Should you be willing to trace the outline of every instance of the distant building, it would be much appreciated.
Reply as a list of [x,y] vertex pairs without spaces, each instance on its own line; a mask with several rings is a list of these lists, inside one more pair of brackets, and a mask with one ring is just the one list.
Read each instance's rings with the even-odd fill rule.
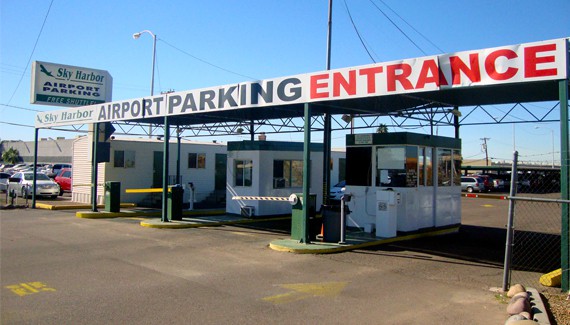
[[[38,163],[72,163],[72,148],[74,139],[66,139],[62,137],[55,138],[57,139],[47,138],[41,138],[38,142]],[[34,141],[6,140],[0,142],[0,157],[3,152],[12,148],[18,150],[22,162],[33,163],[34,159]]]

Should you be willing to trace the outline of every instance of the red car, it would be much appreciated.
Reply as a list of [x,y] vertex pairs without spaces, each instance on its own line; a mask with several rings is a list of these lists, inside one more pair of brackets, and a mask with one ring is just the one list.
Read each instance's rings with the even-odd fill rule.
[[70,168],[64,168],[60,170],[60,171],[56,176],[54,180],[60,187],[60,191],[59,196],[63,195],[64,192],[71,192],[72,190],[72,169]]
[[494,187],[494,182],[493,178],[487,175],[477,175],[477,177],[479,177],[483,179],[484,181],[485,190],[489,192],[493,191],[495,186]]

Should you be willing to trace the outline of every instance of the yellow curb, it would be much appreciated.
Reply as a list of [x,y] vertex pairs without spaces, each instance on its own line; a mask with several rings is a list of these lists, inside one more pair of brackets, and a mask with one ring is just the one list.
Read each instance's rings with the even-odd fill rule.
[[224,225],[241,224],[268,221],[283,220],[290,219],[290,217],[282,217],[278,218],[251,219],[243,220],[226,221],[206,222],[208,221],[200,222],[198,221],[190,223],[182,223],[178,221],[164,222],[158,223],[154,222],[141,221],[140,224],[141,226],[149,228],[170,229],[198,228],[201,227],[215,227]]
[[[36,208],[38,209],[55,210],[70,210],[87,209],[91,207],[91,205],[81,204],[67,205],[57,205],[42,203],[36,203]],[[132,208],[136,207],[136,204],[132,203],[121,203],[120,206],[122,208]],[[104,208],[104,205],[99,205],[96,207],[100,208]]]
[[455,227],[428,232],[415,234],[412,234],[399,237],[390,238],[373,241],[360,244],[337,246],[339,247],[323,248],[294,248],[281,245],[271,242],[269,247],[277,251],[294,253],[299,254],[324,254],[335,253],[363,248],[380,245],[396,242],[409,240],[426,237],[436,236],[454,233],[459,230],[459,226]]
[[[76,211],[76,217],[81,218],[93,219],[106,218],[113,218],[124,217],[129,218],[141,216],[148,217],[157,217],[161,216],[161,211],[154,211],[150,212],[140,211],[116,212],[108,212],[102,211],[98,212],[86,211]],[[184,211],[182,215],[201,215],[199,216],[208,215],[217,215],[226,213],[224,210],[213,210],[201,211],[198,210],[194,211]]]
[[548,287],[558,287],[561,285],[562,269],[558,269],[549,273],[542,275],[539,280],[540,284],[541,284]]

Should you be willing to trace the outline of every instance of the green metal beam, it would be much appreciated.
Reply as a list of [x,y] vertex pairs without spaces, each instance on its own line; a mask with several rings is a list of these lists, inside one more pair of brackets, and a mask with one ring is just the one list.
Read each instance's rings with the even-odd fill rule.
[[[570,183],[569,179],[570,173],[569,127],[568,100],[568,90],[569,84],[568,79],[559,82],[560,110],[561,160],[561,199],[566,200],[570,200]],[[562,203],[561,212],[562,217],[561,240],[561,260],[562,276],[561,287],[563,291],[570,291],[570,231],[569,210],[568,203]]]
[[92,175],[91,180],[92,186],[91,190],[92,212],[98,212],[97,203],[97,191],[98,171],[97,156],[97,152],[99,133],[99,123],[93,123],[93,130],[92,153]]
[[311,128],[310,122],[311,114],[311,108],[309,104],[305,102],[304,107],[304,117],[305,121],[304,128],[304,142],[303,165],[303,218],[302,235],[301,242],[307,244],[309,243],[310,239],[309,240],[310,196],[310,181],[311,177],[310,172],[310,148],[311,136],[310,138]]
[[32,200],[32,204],[31,208],[34,209],[36,208],[36,204],[37,182],[37,171],[38,149],[38,135],[39,129],[35,128],[34,145],[33,172],[34,170],[33,177],[33,181]]
[[168,185],[169,163],[169,148],[170,128],[168,116],[164,116],[164,138],[163,161],[163,181],[162,204],[162,209],[161,222],[169,222],[168,213]]

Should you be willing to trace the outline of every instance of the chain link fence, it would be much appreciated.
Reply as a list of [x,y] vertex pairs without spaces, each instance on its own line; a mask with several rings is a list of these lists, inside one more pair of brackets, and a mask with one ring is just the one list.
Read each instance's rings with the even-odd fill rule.
[[559,292],[560,288],[547,287],[540,284],[539,280],[542,275],[561,268],[561,207],[562,203],[549,201],[544,198],[533,197],[531,201],[524,197],[518,197],[521,199],[514,199],[515,204],[513,225],[514,229],[510,274],[510,284],[519,283],[545,291],[553,289]]
[[520,283],[526,286],[533,287],[542,292],[560,292],[560,287],[551,287],[545,286],[540,283],[541,276],[561,268],[561,252],[562,206],[570,201],[560,200],[560,175],[558,170],[550,172],[538,172],[534,173],[524,172],[518,174],[517,189],[517,194],[510,198],[512,206],[512,235],[510,262],[506,268],[509,286],[516,283]]

